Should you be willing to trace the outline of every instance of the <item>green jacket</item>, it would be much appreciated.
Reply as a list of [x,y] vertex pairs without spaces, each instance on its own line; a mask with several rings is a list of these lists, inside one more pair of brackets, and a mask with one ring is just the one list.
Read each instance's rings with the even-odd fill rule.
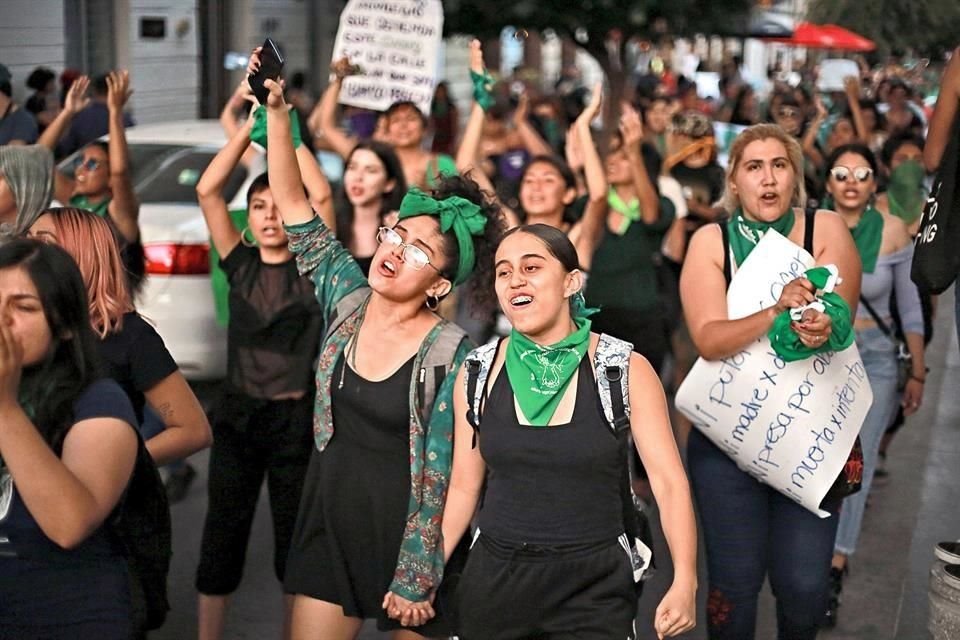
[[[407,518],[397,564],[390,591],[412,601],[422,601],[441,583],[444,565],[441,521],[452,465],[453,431],[452,393],[457,371],[472,346],[462,329],[442,320],[425,338],[416,357],[410,384],[410,428],[411,492]],[[334,435],[331,400],[331,386],[333,369],[350,339],[359,329],[363,311],[370,296],[368,284],[356,262],[319,218],[285,228],[290,240],[290,249],[296,254],[299,272],[311,278],[328,330],[319,353],[316,378],[317,392],[314,411],[314,433],[317,449],[323,451]],[[423,381],[438,368],[444,373],[431,406],[422,406],[425,389]],[[452,335],[457,342],[455,356],[439,363],[432,347]]]

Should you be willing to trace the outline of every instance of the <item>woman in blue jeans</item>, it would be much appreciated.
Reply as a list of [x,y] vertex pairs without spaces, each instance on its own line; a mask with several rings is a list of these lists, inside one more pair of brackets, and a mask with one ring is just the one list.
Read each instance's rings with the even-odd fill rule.
[[[842,504],[831,572],[831,597],[827,610],[826,624],[835,626],[843,575],[848,571],[848,559],[856,550],[865,506],[876,467],[882,436],[895,415],[898,403],[903,406],[905,417],[915,413],[921,403],[925,381],[923,316],[919,294],[910,276],[914,248],[906,223],[898,217],[878,211],[872,204],[877,186],[876,178],[877,164],[873,153],[861,144],[850,144],[835,149],[828,160],[827,190],[831,194],[835,209],[845,221],[853,236],[863,267],[860,302],[854,325],[859,350],[875,398],[860,432],[864,457],[864,465],[861,491],[845,499]],[[902,390],[898,388],[897,344],[892,332],[895,326],[889,303],[892,293],[896,294],[899,325],[910,353],[912,370]]]
[[[817,634],[829,596],[829,569],[838,520],[835,516],[822,519],[739,469],[734,461],[695,429],[688,441],[688,466],[705,540],[709,580],[707,624],[710,639],[751,640],[755,634],[758,594],[767,575],[777,602],[778,638],[794,640],[812,640]],[[807,245],[817,264],[836,264],[843,278],[836,291],[855,309],[860,281],[859,257],[843,219],[829,211],[820,211],[808,217],[793,208],[804,202],[802,152],[797,142],[776,125],[756,125],[744,131],[732,145],[726,179],[725,205],[732,216],[727,228],[732,266],[741,265],[758,238],[772,228],[799,246]],[[722,230],[717,224],[704,226],[692,238],[681,277],[681,299],[691,336],[702,358],[717,360],[733,354],[767,334],[779,313],[813,302],[813,285],[803,277],[787,283],[776,305],[732,321],[727,312],[724,244]],[[817,312],[791,327],[805,346],[816,349],[828,341],[833,329],[828,315]]]

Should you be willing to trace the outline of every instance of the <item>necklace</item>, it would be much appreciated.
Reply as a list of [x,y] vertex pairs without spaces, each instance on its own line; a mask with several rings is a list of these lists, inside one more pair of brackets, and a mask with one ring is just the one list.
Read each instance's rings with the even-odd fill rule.
[[344,361],[338,383],[338,390],[342,390],[344,385],[344,379],[346,368],[350,365],[356,372],[356,355],[359,330],[358,328],[358,332],[352,336],[345,349],[344,357]]

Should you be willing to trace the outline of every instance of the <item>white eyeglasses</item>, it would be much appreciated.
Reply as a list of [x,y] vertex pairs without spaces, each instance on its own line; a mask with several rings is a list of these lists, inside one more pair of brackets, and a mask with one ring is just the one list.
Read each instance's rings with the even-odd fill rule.
[[431,264],[429,256],[421,249],[414,245],[405,243],[399,233],[392,228],[381,226],[378,231],[377,236],[378,243],[385,243],[390,246],[395,247],[402,247],[401,258],[403,262],[415,270],[420,270],[427,266],[429,266],[441,274],[441,271]]

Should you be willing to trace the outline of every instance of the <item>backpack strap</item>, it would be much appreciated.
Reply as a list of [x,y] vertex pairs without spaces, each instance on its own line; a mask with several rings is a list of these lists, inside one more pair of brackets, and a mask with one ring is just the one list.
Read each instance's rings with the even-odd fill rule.
[[429,420],[438,391],[443,382],[452,369],[456,358],[456,354],[462,341],[467,338],[466,332],[456,324],[444,321],[440,332],[428,349],[423,360],[418,379],[418,396],[420,400],[421,414],[424,421]]
[[477,434],[479,430],[483,400],[490,369],[503,338],[492,341],[471,351],[466,360],[466,376],[465,385],[468,408],[466,416],[468,421],[473,428],[474,433],[472,447],[475,448],[477,444]]
[[601,334],[597,346],[594,362],[598,392],[606,420],[617,435],[629,431],[630,426],[629,384],[629,363],[633,348],[633,344],[605,334]]
[[804,250],[812,256],[814,255],[813,243],[816,214],[816,206],[808,206],[805,210],[804,215],[805,219],[804,242],[803,246]]
[[730,245],[729,230],[727,221],[722,221],[717,223],[720,229],[721,235],[723,254],[723,271],[727,289],[728,289],[732,280],[732,266],[730,254]]

